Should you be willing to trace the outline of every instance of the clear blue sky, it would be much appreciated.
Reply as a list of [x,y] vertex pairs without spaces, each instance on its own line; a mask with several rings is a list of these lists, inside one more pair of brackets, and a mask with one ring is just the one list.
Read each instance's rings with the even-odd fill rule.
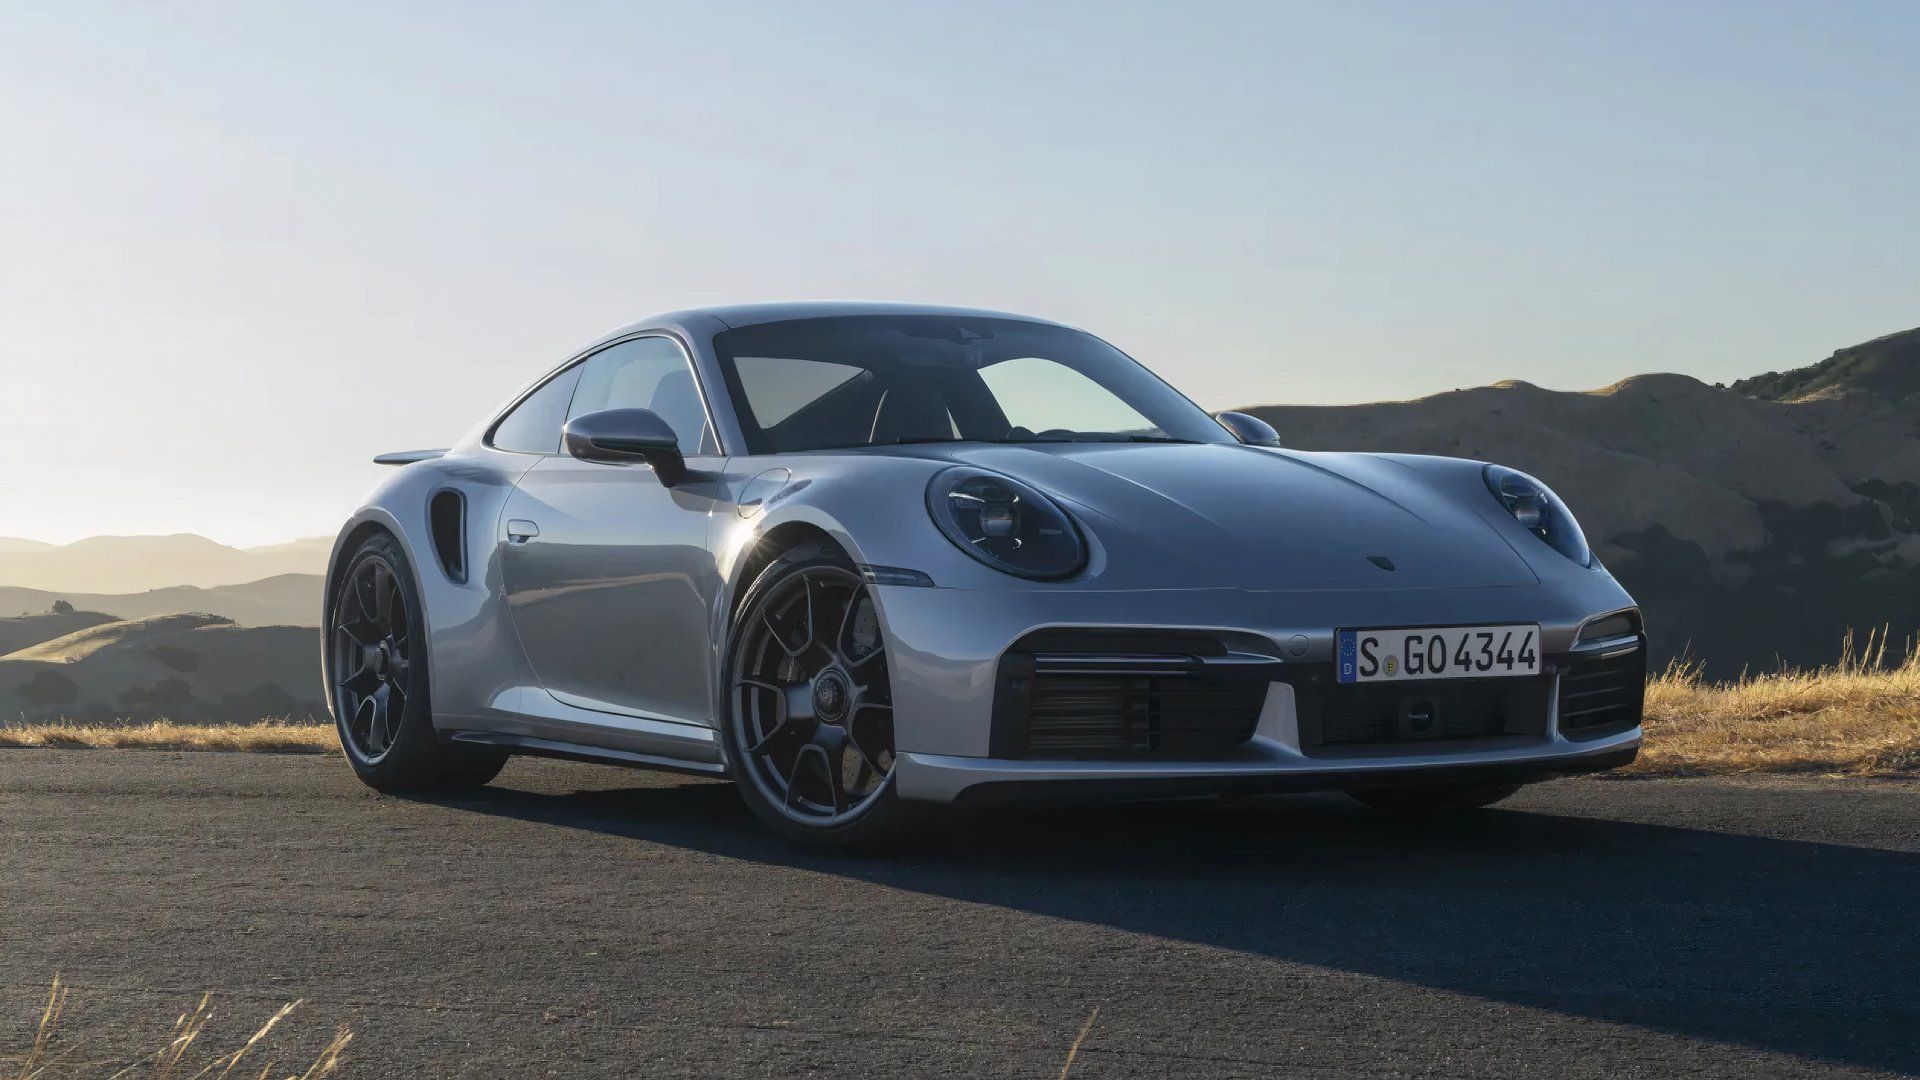
[[372,452],[449,442],[496,401],[587,338],[656,309],[729,300],[834,297],[934,300],[1032,311],[1089,327],[1151,364],[1206,406],[1403,398],[1510,377],[1573,390],[1659,369],[1717,380],[1803,363],[1920,317],[1920,3],[907,4],[55,4],[0,0],[0,534],[59,540],[100,532],[196,531],[241,544],[330,532],[372,479]]

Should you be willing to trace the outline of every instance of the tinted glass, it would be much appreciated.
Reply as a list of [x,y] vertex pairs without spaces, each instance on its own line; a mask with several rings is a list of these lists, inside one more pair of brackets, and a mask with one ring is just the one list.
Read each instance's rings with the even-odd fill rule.
[[547,454],[560,452],[562,429],[581,368],[576,365],[556,376],[524,400],[496,425],[489,441],[495,448],[519,452]]
[[1203,411],[1118,350],[1078,330],[1016,320],[936,315],[882,315],[795,320],[727,330],[713,340],[752,454],[937,441],[1060,442],[1176,441],[1224,443],[1233,439]]
[[661,416],[675,432],[682,455],[691,456],[701,453],[707,438],[706,414],[688,360],[676,342],[663,337],[648,337],[622,342],[597,353],[586,361],[567,418],[613,409],[646,408]]
[[1157,430],[1153,423],[1117,396],[1104,390],[1098,383],[1063,363],[1036,357],[1020,357],[981,367],[980,374],[1011,425],[1037,431],[1056,426],[1088,431],[1144,432]]
[[771,427],[786,419],[802,408],[863,373],[866,369],[853,365],[802,359],[740,356],[734,361],[754,415],[763,426]]

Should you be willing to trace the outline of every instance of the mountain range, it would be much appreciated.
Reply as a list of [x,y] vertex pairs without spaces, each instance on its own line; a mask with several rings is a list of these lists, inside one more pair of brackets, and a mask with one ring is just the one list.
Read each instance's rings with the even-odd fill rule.
[[[176,586],[125,594],[100,594],[0,586],[0,616],[44,613],[63,602],[81,612],[104,613],[105,618],[136,619],[180,613],[207,613],[247,626],[291,625],[317,627],[320,621],[322,574],[283,574],[242,584],[212,587]],[[0,639],[0,654],[8,651]]]
[[215,587],[253,582],[281,574],[322,574],[332,545],[332,538],[313,538],[256,548],[234,548],[191,533],[160,536],[97,536],[62,545],[0,537],[0,586],[24,587],[47,591],[102,594],[131,593],[178,586]]

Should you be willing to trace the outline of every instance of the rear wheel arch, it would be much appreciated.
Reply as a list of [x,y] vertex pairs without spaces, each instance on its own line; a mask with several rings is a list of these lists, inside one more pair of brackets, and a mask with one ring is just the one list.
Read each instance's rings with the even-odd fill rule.
[[[383,792],[413,791],[484,784],[500,771],[508,755],[500,749],[445,742],[432,719],[432,670],[419,565],[408,544],[387,525],[371,520],[356,525],[343,536],[336,563],[329,571],[322,650],[326,696],[348,763],[363,782]],[[362,572],[373,574],[370,592],[360,593],[359,606],[349,624],[342,624],[341,595],[359,586]],[[366,711],[369,699],[376,703],[368,723],[381,722],[384,735],[379,744],[362,745],[354,721]],[[376,601],[370,610],[368,598],[380,595],[383,573],[391,603]],[[348,673],[344,685],[335,666]],[[377,680],[378,686],[353,685]],[[359,695],[357,703],[342,695]],[[357,647],[361,660],[352,658]],[[378,655],[368,653],[377,644]]]
[[[323,585],[321,624],[323,628],[332,627],[340,587],[359,549],[373,536],[385,536],[400,544],[398,536],[380,520],[368,519],[352,525],[337,542]],[[333,674],[330,669],[330,650],[322,644],[323,674],[330,710],[332,706],[331,683]]]

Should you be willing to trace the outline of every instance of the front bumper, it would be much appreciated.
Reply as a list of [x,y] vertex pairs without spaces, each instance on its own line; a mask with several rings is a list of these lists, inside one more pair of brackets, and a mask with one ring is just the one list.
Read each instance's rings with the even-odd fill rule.
[[[896,785],[901,798],[938,803],[1022,802],[1051,799],[1168,798],[1425,783],[1520,782],[1617,767],[1633,761],[1641,741],[1637,698],[1629,720],[1598,728],[1562,730],[1561,712],[1576,713],[1579,687],[1569,682],[1562,702],[1562,673],[1578,672],[1580,662],[1644,649],[1644,636],[1580,641],[1582,627],[1600,616],[1631,607],[1631,600],[1604,575],[1584,596],[1541,587],[1269,596],[1233,590],[1111,593],[976,592],[940,589],[882,588],[881,613],[888,630],[897,728]],[[1233,661],[1264,663],[1265,693],[1249,738],[1230,749],[1191,758],[1061,759],[1018,754],[1006,738],[1003,663],[1017,642],[1038,631],[1066,628],[1205,632],[1226,643]],[[1522,621],[1540,623],[1548,671],[1541,681],[1545,717],[1483,736],[1338,744],[1323,739],[1318,716],[1338,626],[1457,625]]]
[[1529,745],[1482,749],[1450,748],[1447,752],[1339,759],[1311,758],[1260,736],[1244,748],[1245,756],[1227,762],[1101,762],[1005,760],[902,753],[896,766],[896,782],[904,799],[966,805],[1066,801],[1170,799],[1410,785],[1466,783],[1519,783],[1612,769],[1630,764],[1638,754],[1642,734],[1638,728],[1591,742]]

